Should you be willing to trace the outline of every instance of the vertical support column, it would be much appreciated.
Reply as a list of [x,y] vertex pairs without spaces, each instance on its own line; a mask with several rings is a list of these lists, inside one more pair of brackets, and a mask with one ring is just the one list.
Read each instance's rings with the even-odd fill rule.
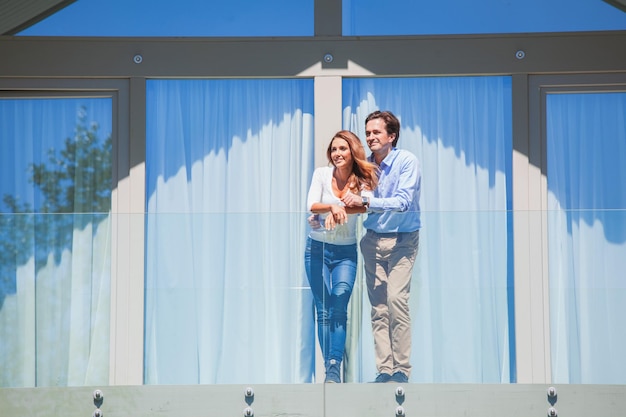
[[112,252],[111,297],[112,315],[111,320],[110,385],[141,385],[143,381],[144,287],[144,240],[145,176],[146,97],[145,78],[131,78],[127,100],[121,99],[118,112],[119,138],[117,149],[116,188],[113,197],[113,241],[115,245]]
[[[342,78],[339,76],[316,76],[314,79],[314,128],[315,132],[314,149],[314,163],[315,167],[326,166],[328,162],[326,151],[329,142],[335,133],[342,129]],[[325,373],[324,361],[320,347],[316,342],[316,365],[315,370],[316,382],[323,382]],[[318,340],[316,333],[315,340]]]
[[315,166],[319,167],[327,164],[326,150],[329,142],[333,135],[342,128],[342,77],[338,76],[316,76],[314,80],[314,85],[315,103],[314,107],[315,127]]
[[545,177],[542,173],[541,143],[541,113],[539,93],[530,89],[527,74],[513,75],[512,85],[514,101],[512,106],[513,114],[513,212],[514,254],[516,369],[517,383],[546,383],[550,381],[549,304],[549,297],[547,281],[547,258],[545,236],[545,200],[542,196],[545,189]]

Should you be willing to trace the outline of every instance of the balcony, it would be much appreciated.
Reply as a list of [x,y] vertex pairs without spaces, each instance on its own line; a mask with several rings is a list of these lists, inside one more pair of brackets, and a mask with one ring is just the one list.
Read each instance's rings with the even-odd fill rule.
[[102,416],[111,417],[134,416],[210,417],[239,416],[364,417],[395,416],[466,417],[496,417],[561,416],[576,417],[599,416],[622,416],[626,407],[626,385],[587,385],[569,384],[550,386],[542,384],[411,384],[399,386],[392,384],[360,384],[212,385],[142,386],[123,386],[15,389],[0,389],[0,405],[3,417],[31,416],[44,417],[69,417]]

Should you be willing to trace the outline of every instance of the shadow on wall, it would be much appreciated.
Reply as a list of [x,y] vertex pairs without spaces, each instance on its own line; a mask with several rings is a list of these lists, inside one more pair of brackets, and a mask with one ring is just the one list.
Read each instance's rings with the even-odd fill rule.
[[[376,108],[392,110],[400,119],[402,124],[399,147],[420,151],[424,143],[453,150],[458,160],[472,170],[488,171],[490,187],[494,187],[497,174],[505,175],[507,183],[507,210],[512,209],[512,117],[510,77],[443,77],[372,79],[347,79],[343,81],[344,109],[347,103],[354,109],[362,102],[375,102]],[[626,167],[622,162],[626,157],[626,130],[623,125],[626,118],[626,93],[601,94],[559,94],[549,98],[549,105],[559,105],[547,114],[549,125],[547,144],[548,163],[547,174],[549,191],[555,195],[560,205],[559,210],[567,211],[569,228],[581,220],[591,227],[598,222],[602,223],[606,239],[610,242],[621,244],[626,242],[626,192],[613,179],[626,177]],[[454,192],[454,178],[443,182],[445,174],[438,165],[427,180],[442,192]],[[464,210],[463,201],[453,201],[453,207],[428,207],[435,210]],[[423,167],[440,163],[420,156]],[[532,213],[512,213],[516,215],[532,215]],[[358,120],[359,129],[364,121]]]
[[549,94],[546,99],[547,125],[547,173],[548,189],[558,203],[558,207],[548,207],[548,210],[564,210],[567,220],[568,233],[571,235],[575,226],[582,221],[590,227],[595,227],[597,223],[601,223],[607,241],[617,244],[626,243],[626,191],[620,179],[626,178],[626,166],[623,162],[626,157],[626,93],[611,93],[587,93]]
[[[276,124],[296,110],[313,115],[313,80],[148,80],[147,191],[154,192],[158,177],[168,178],[210,154],[224,152],[227,160],[235,139],[245,142],[249,137],[257,137],[262,128]],[[110,209],[111,173],[111,137],[99,140],[97,126],[89,127],[84,119],[76,126],[75,137],[65,139],[65,148],[58,152],[50,152],[47,164],[32,164],[28,176],[44,197],[40,207],[33,208],[11,195],[3,196],[3,204],[9,211],[0,214],[0,303],[4,296],[15,292],[15,270],[34,255],[38,266],[46,262],[49,253],[54,253],[57,261],[63,248],[71,246],[72,229],[101,220]],[[626,156],[626,147],[619,124],[626,116],[624,94],[604,94],[597,97],[586,96],[591,100],[587,109],[553,101],[569,99],[564,95],[551,100],[560,106],[549,134],[548,155],[558,155],[548,162],[548,186],[563,208],[568,211],[570,227],[580,220],[592,226],[596,221],[602,222],[607,241],[623,244],[626,240],[626,195],[618,184],[599,186],[596,178],[625,178],[626,172],[621,162]],[[408,79],[344,80],[344,89],[352,83],[352,98],[343,98],[357,102],[380,89],[379,83],[385,83],[384,90],[394,93],[376,95],[378,108],[391,109],[402,119],[403,131],[420,131],[426,140],[437,140],[453,151],[467,165],[489,170],[491,186],[496,172],[503,172],[510,181],[510,159],[491,160],[487,147],[496,146],[489,140],[495,129],[510,129],[510,80],[504,76],[502,126],[484,126],[483,113],[490,108],[489,77],[448,77],[444,78]],[[178,145],[167,148],[179,154],[168,155],[158,170],[151,162],[151,143],[173,142]],[[585,121],[585,115],[592,114],[592,109],[601,109],[601,122]],[[294,110],[292,94],[300,94],[301,109]],[[573,138],[590,138],[595,140],[573,142]],[[509,159],[511,143],[506,144],[506,154]],[[81,176],[81,185],[76,187],[75,178]],[[473,107],[473,111],[464,110],[464,105]],[[475,137],[474,141],[467,141],[467,135]],[[285,94],[288,99],[280,100],[280,94]],[[411,140],[401,135],[401,141]],[[472,88],[464,87],[470,81]]]
[[[313,114],[313,80],[272,79],[262,80],[148,80],[147,85],[147,141],[146,160],[148,201],[156,189],[158,179],[162,178],[164,182],[178,173],[181,168],[186,168],[187,180],[191,179],[191,168],[194,163],[201,162],[209,155],[223,153],[227,161],[235,140],[245,142],[252,137],[258,138],[261,131],[279,125],[285,118],[294,113]],[[300,103],[299,107],[294,108],[294,103]],[[291,138],[275,138],[282,141]],[[263,160],[261,164],[269,163]]]

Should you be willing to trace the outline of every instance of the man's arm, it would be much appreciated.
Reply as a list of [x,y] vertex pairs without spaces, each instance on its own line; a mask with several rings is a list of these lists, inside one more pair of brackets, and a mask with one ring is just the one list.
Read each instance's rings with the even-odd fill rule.
[[391,196],[387,197],[374,197],[370,199],[370,211],[375,212],[391,211],[404,212],[408,211],[411,207],[415,199],[415,195],[419,190],[421,183],[421,175],[419,161],[414,157],[399,161],[395,161],[395,163],[400,163],[400,169],[397,178],[397,186]]
[[[393,167],[390,171],[388,181],[393,179],[397,184],[391,196],[385,197],[374,197],[369,193],[369,198],[368,211],[375,212],[393,211],[402,212],[408,211],[411,208],[416,196],[415,194],[419,192],[421,184],[421,171],[418,159],[410,153],[401,159],[397,159],[394,163],[399,165]],[[349,192],[342,200],[347,207],[363,207],[362,197]],[[389,183],[384,186],[390,186]]]

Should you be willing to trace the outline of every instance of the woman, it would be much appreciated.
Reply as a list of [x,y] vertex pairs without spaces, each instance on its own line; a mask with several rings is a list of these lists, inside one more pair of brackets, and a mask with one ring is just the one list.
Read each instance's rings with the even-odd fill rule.
[[[305,258],[305,268],[315,302],[318,330],[318,337],[325,363],[326,373],[325,383],[341,383],[340,372],[346,337],[347,311],[348,304],[356,277],[357,257],[356,234],[356,215],[367,210],[367,196],[377,185],[376,166],[367,161],[363,145],[356,135],[349,131],[343,130],[335,134],[327,149],[327,156],[330,166],[317,168],[314,172],[307,200],[309,210],[319,218],[319,222],[311,222],[312,229],[307,239]],[[363,195],[363,203],[361,207],[346,208],[341,199],[349,193]]]

